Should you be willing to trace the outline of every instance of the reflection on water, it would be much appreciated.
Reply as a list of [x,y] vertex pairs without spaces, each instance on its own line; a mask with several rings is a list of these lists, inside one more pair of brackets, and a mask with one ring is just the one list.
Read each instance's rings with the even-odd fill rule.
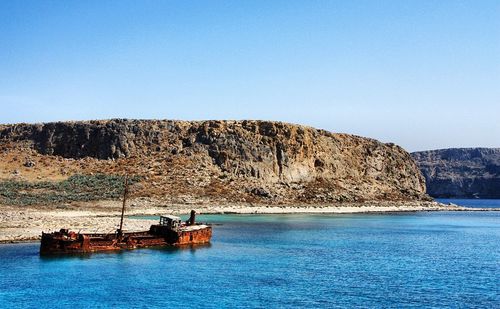
[[138,250],[145,250],[160,251],[165,254],[173,254],[181,250],[188,250],[192,253],[194,253],[198,250],[206,249],[211,247],[210,243],[206,244],[198,244],[196,245],[192,244],[179,247],[173,246],[156,246],[145,248],[132,249],[116,250],[112,250],[95,252],[81,253],[57,253],[48,255],[46,254],[44,255],[40,254],[40,259],[43,261],[57,261],[63,259],[90,259],[96,257],[102,257],[99,255],[114,255],[118,258],[123,254],[128,254],[133,251]]

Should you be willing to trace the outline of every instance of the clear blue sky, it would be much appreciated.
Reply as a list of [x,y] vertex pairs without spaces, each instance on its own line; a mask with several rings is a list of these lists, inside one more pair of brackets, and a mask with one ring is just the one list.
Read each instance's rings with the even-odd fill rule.
[[0,1],[0,123],[116,118],[199,119],[266,119],[305,124],[337,132],[353,133],[399,144],[411,151],[437,148],[483,146],[500,148],[500,1],[401,1],[183,1],[6,1]]

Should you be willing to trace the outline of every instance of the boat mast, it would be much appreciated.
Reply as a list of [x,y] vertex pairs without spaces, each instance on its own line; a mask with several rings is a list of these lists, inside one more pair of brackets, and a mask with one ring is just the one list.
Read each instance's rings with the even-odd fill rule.
[[122,236],[123,233],[122,232],[123,223],[125,206],[126,204],[126,200],[128,192],[128,174],[126,174],[125,179],[124,189],[123,198],[122,210],[121,215],[120,226],[118,230],[118,236]]

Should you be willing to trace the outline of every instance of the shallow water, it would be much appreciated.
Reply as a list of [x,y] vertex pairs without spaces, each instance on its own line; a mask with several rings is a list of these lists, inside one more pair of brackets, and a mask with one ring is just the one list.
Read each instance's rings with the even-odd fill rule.
[[162,306],[205,307],[400,307],[499,307],[500,249],[500,214],[496,212],[430,212],[405,214],[307,215],[220,215],[200,216],[200,220],[216,223],[211,246],[192,249],[144,249],[115,253],[104,253],[72,257],[40,258],[37,243],[0,246],[0,307],[30,307],[43,308],[66,307],[158,307]]

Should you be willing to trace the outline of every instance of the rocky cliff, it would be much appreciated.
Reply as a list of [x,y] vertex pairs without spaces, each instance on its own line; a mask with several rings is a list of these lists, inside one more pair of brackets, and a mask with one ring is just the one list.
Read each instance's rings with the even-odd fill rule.
[[424,179],[408,153],[400,147],[393,144],[385,144],[375,140],[346,134],[336,134],[308,127],[277,122],[259,121],[196,121],[138,120],[115,119],[103,121],[65,122],[38,124],[17,124],[0,126],[0,150],[1,155],[0,178],[16,177],[34,181],[63,179],[73,174],[91,174],[96,173],[113,174],[128,173],[140,176],[140,184],[133,190],[136,196],[162,197],[168,202],[204,202],[297,203],[326,203],[348,201],[383,200],[414,200],[427,199]]
[[411,154],[421,170],[426,180],[428,194],[434,197],[453,198],[500,198],[500,148],[460,148],[456,149],[447,149],[417,152]]

